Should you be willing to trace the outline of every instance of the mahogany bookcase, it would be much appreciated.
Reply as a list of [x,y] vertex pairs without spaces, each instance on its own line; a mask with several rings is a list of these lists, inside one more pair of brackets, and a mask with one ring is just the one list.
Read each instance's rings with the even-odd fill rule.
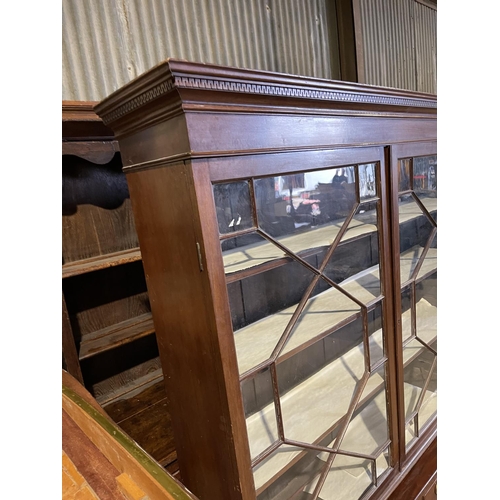
[[200,499],[331,499],[388,498],[411,468],[436,439],[437,195],[436,96],[394,89],[168,59],[107,97],[94,108],[118,141],[129,188],[173,426],[182,480]]

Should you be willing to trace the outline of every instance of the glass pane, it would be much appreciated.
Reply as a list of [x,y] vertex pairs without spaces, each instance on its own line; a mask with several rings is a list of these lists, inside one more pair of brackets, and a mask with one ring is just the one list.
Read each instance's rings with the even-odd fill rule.
[[401,291],[401,299],[402,319],[401,323],[402,333],[402,339],[403,343],[415,333],[413,333],[412,320],[413,315],[412,310],[412,296],[411,287],[407,287]]
[[[323,273],[334,282],[342,287],[345,291],[364,304],[371,302],[381,294],[378,240],[378,233],[376,229],[376,210],[372,210],[370,214],[366,213],[360,217],[366,216],[366,227],[374,227],[375,231],[360,236],[346,244],[341,239],[341,244],[335,249]],[[359,221],[351,221],[352,225]]]
[[[337,454],[328,470],[328,474],[322,487],[318,498],[325,500],[358,500],[374,483],[373,473],[374,471],[374,461]],[[304,493],[311,495],[314,493],[319,477],[303,489]],[[329,455],[325,453],[319,456],[326,466]],[[301,499],[312,498],[304,495]]]
[[420,196],[431,195],[436,196],[437,188],[437,155],[432,156],[422,157],[417,157],[413,159],[413,190]]
[[[297,306],[315,277],[314,273],[302,264],[294,261],[289,261],[284,265],[271,269],[265,273],[261,273],[250,276],[237,282],[238,287],[228,287],[228,293],[232,294],[230,302],[233,325],[239,327],[233,331],[240,374],[244,373],[266,360],[270,357],[293,316]],[[307,340],[322,332],[315,330],[306,332]],[[307,261],[312,261],[316,258],[312,256]]]
[[286,254],[276,246],[270,243],[258,233],[251,233],[221,241],[221,246],[225,273],[229,274],[247,269],[275,259],[285,258]]
[[[436,356],[433,352],[421,345],[417,352],[417,343],[412,346],[414,352],[409,363],[405,364],[404,370],[405,392],[405,420],[410,419],[422,404],[421,398],[428,400],[431,394],[436,394],[435,365],[434,361]],[[427,386],[426,391],[430,393],[422,396],[422,389]]]
[[255,179],[255,185],[256,203],[259,226],[273,237],[279,237],[301,233],[308,230],[346,217],[356,202],[354,166],[344,168],[328,169],[294,174],[285,176]]
[[398,172],[399,174],[399,192],[408,191],[410,188],[410,173],[411,159],[404,159],[399,161],[399,168]]
[[321,279],[318,282],[300,314],[281,355],[289,354],[299,347],[329,333],[340,326],[354,321],[361,313],[361,308],[347,296]]
[[437,334],[437,272],[416,284],[416,336],[428,344],[431,344],[436,340]]
[[241,385],[250,449],[252,459],[256,457],[272,445],[279,437],[278,433],[275,409],[273,398],[273,388],[270,369],[266,368],[251,378],[244,380]]
[[373,163],[371,164],[359,165],[358,169],[359,175],[359,184],[360,198],[361,200],[375,197],[377,194],[376,190],[377,188],[377,178],[378,176],[376,172],[377,164]]
[[278,363],[277,368],[278,378],[280,382],[280,390],[281,408],[286,438],[307,443],[316,443],[326,434],[331,433],[333,428],[338,424],[347,411],[359,382],[365,371],[364,347],[362,341],[362,321],[348,325],[355,345],[342,355],[335,356],[334,347],[330,345],[330,351],[327,358],[322,343],[317,343],[291,358],[289,363]]
[[360,406],[355,412],[340,446],[340,450],[374,456],[388,441],[389,437],[388,430],[387,407],[387,400],[385,388],[385,367],[384,366],[371,376],[364,390],[360,400]]
[[416,427],[415,423],[415,419],[412,419],[406,426],[405,438],[406,442],[406,449],[409,450],[414,443],[415,443],[418,436],[417,435]]
[[293,497],[298,492],[309,485],[318,477],[326,463],[321,458],[324,454],[320,452],[297,447],[289,445],[282,445],[262,462],[255,466],[253,470],[255,486],[258,500],[288,500]]
[[371,366],[374,366],[384,358],[385,348],[383,341],[382,326],[382,303],[380,303],[373,309],[367,313],[368,325],[370,356],[370,360]]
[[390,449],[386,448],[379,456],[376,461],[377,477],[380,477],[390,466]]
[[225,234],[253,227],[252,209],[249,184],[247,181],[240,182],[236,182],[220,184],[214,184],[213,187],[214,198],[220,234]]
[[424,250],[431,237],[434,226],[413,198],[400,205],[400,265],[401,283],[404,283],[413,277],[414,271],[422,258]]

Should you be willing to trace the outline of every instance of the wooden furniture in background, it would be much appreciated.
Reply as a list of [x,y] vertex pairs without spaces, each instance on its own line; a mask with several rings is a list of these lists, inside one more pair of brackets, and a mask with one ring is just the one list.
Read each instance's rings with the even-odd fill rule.
[[111,132],[94,112],[92,102],[63,102],[62,111],[62,217],[63,367],[86,387],[114,420],[162,464],[175,474],[178,470],[169,413],[166,408],[166,396],[140,253],[131,209],[127,183],[123,173],[119,147]]
[[[118,140],[131,197],[177,445],[179,465],[184,483],[202,499],[322,499],[388,498],[436,438],[436,229],[437,225],[436,184],[425,190],[413,179],[424,172],[430,181],[436,169],[436,96],[384,88],[186,62],[168,59],[108,97],[94,108]],[[333,200],[317,186],[327,181],[340,190]]]
[[184,486],[165,470],[132,439],[117,426],[85,388],[73,377],[63,370],[62,381],[62,500],[197,500]]

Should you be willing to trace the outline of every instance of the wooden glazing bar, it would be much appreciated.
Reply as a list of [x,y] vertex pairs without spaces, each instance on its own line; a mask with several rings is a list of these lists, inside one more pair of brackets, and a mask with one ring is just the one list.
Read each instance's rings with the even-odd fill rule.
[[[255,350],[253,346],[258,342],[259,331],[265,331],[269,321],[275,323],[272,315],[267,318],[246,326],[241,329],[234,331],[237,350],[240,353],[239,358],[240,372],[246,374],[247,371],[257,366],[262,367],[263,359],[254,359],[250,364],[244,360],[254,357],[253,353]],[[326,336],[334,331],[359,317],[361,306],[359,311],[353,310],[351,314],[347,314],[341,315],[334,323],[333,327],[327,327],[317,331],[316,336],[313,332],[301,339],[300,344],[294,345],[293,346],[289,343],[285,344],[285,352],[282,351],[277,361],[285,359],[314,342]],[[291,316],[296,310],[297,305],[293,305],[281,312],[286,314],[281,322],[282,326],[279,332],[273,333],[274,342],[269,342],[269,354],[274,349],[289,322],[287,316]],[[310,299],[311,303],[323,303],[328,300],[328,290]],[[350,282],[342,285],[342,289],[350,286]],[[342,294],[346,302],[350,302],[346,295]],[[378,303],[374,301],[373,308]],[[266,341],[271,338],[268,334]],[[354,279],[353,283],[357,283]],[[344,303],[342,307],[346,307]]]
[[322,446],[289,439],[285,439],[284,444],[286,444],[312,450],[315,451],[329,453],[336,453],[340,455],[370,460],[374,460],[378,457],[375,455],[371,455],[354,452],[345,451],[340,449],[335,452],[329,447]]
[[278,433],[280,441],[284,441],[285,437],[284,433],[283,420],[281,408],[279,389],[276,368],[276,364],[272,363],[270,366],[270,373],[272,382],[275,411]]
[[[278,258],[238,271],[235,271],[230,273],[226,273],[226,283],[232,283],[246,278],[252,276],[283,266],[293,261],[292,257],[286,256]],[[324,250],[325,246],[303,250],[294,254],[303,259],[319,254]],[[365,237],[367,233],[358,235],[338,243],[336,248],[339,248],[350,243],[357,241]]]
[[363,326],[363,339],[365,370],[369,374],[371,370],[370,349],[369,345],[368,322],[367,313],[367,309],[364,305],[361,309]]
[[[365,372],[365,373],[360,381],[347,412],[344,417],[343,422],[332,447],[332,451],[336,452],[339,448],[356,407],[358,404],[364,389],[369,378],[369,374]],[[320,492],[323,486],[329,471],[337,455],[333,452],[329,457],[317,483],[313,493],[312,500],[317,500]]]
[[250,228],[238,231],[230,232],[232,233],[226,233],[219,236],[220,240],[223,241],[230,239],[250,234],[257,232],[257,228],[253,227],[251,228]]
[[433,348],[426,342],[421,339],[418,335],[415,336],[416,340],[420,343],[427,349],[432,352],[436,357],[437,355],[437,351]]
[[293,329],[298,319],[306,305],[309,299],[310,295],[316,286],[320,278],[319,274],[316,274],[306,290],[292,316],[284,331],[275,347],[270,356],[273,361],[277,361],[276,360],[282,351],[291,335]]
[[413,192],[412,197],[423,212],[426,216],[427,218],[434,228],[437,228],[437,223],[433,217],[431,215],[428,210],[417,195]]
[[283,442],[285,441],[277,440],[269,447],[260,454],[253,459],[251,464],[252,468],[253,468],[268,457],[269,456],[280,446],[285,443]]

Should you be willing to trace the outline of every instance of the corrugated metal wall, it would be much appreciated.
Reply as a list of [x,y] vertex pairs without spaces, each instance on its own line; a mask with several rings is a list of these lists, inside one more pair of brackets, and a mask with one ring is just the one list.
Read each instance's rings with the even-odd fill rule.
[[339,78],[332,70],[325,0],[63,0],[63,39],[62,43],[63,65],[62,100],[100,100],[132,79],[168,57],[175,57],[195,61],[327,78]]
[[437,46],[436,15],[437,11],[413,0],[360,0],[360,7],[363,47],[364,83],[394,87],[433,93],[437,93],[436,74],[436,56]]

